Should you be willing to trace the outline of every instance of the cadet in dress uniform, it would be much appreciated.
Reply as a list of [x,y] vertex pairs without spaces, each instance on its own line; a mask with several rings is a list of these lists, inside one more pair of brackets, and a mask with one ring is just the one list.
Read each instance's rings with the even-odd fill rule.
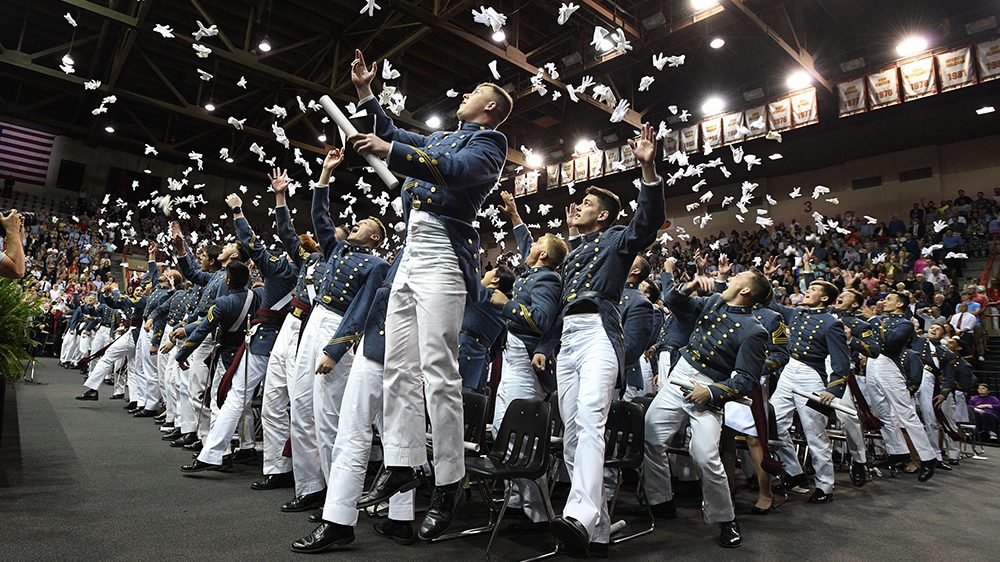
[[[828,311],[841,293],[832,283],[819,280],[810,282],[802,300],[802,307],[788,307],[781,305],[773,298],[769,307],[783,315],[788,331],[788,348],[790,356],[770,402],[774,409],[779,439],[784,443],[777,454],[790,478],[789,484],[803,488],[807,481],[794,449],[789,432],[795,412],[799,415],[815,472],[815,489],[808,501],[814,503],[826,503],[832,501],[835,479],[831,443],[826,430],[829,417],[809,405],[809,400],[793,392],[793,389],[817,395],[822,405],[828,405],[832,400],[843,396],[851,368],[850,357],[844,325]],[[811,276],[811,251],[806,251],[802,258],[804,275]],[[775,268],[776,258],[772,257],[768,265],[768,272]],[[831,369],[828,375],[826,362],[828,356],[831,362]]]
[[94,332],[88,357],[88,361],[83,370],[86,374],[95,366],[99,357],[105,350],[106,345],[110,342],[112,331],[112,326],[114,319],[115,308],[106,303],[110,297],[111,285],[106,283],[97,294],[96,313],[96,323],[94,327]]
[[[155,417],[158,413],[160,398],[156,378],[155,355],[153,355],[153,326],[156,309],[169,298],[173,291],[174,284],[179,284],[183,279],[180,273],[174,270],[166,270],[160,278],[160,283],[152,292],[146,301],[142,317],[142,323],[139,331],[135,354],[136,364],[134,379],[135,385],[134,393],[136,401],[136,407],[133,414],[137,417]],[[130,387],[130,393],[134,392]]]
[[[756,270],[743,272],[731,278],[724,292],[705,297],[692,297],[691,293],[697,289],[711,294],[715,287],[714,280],[699,274],[689,283],[671,288],[664,303],[678,319],[695,325],[688,343],[681,351],[681,357],[671,371],[668,380],[660,380],[660,390],[647,411],[645,421],[646,450],[644,480],[648,500],[653,507],[671,501],[669,485],[670,474],[667,456],[667,444],[689,419],[691,427],[690,456],[701,472],[705,522],[720,524],[720,544],[724,547],[738,547],[742,542],[740,529],[736,521],[727,478],[720,456],[719,443],[723,420],[722,409],[725,403],[749,395],[758,384],[765,364],[768,334],[752,313],[752,308],[770,295],[770,283]],[[691,389],[682,389],[669,381],[675,381]]]
[[[846,435],[847,446],[852,458],[851,478],[854,485],[860,487],[867,482],[867,449],[859,417],[868,411],[867,401],[861,391],[861,384],[856,379],[864,373],[860,357],[875,358],[880,352],[877,340],[870,325],[857,314],[864,302],[863,294],[854,289],[848,288],[841,292],[836,301],[832,312],[844,325],[847,336],[852,368],[852,372],[848,376],[848,390],[843,395],[842,404],[859,412],[858,419],[847,416],[838,416]],[[826,369],[831,370],[829,357]]]
[[466,303],[461,331],[459,337],[459,371],[465,389],[480,393],[484,392],[490,367],[499,350],[506,332],[506,323],[502,315],[502,306],[494,295],[498,292],[508,299],[513,287],[514,276],[506,267],[498,266],[484,274],[476,295]]
[[649,276],[651,269],[647,260],[641,256],[636,256],[629,272],[619,305],[621,310],[624,341],[623,345],[625,376],[625,385],[623,389],[623,400],[629,400],[643,393],[644,384],[642,370],[640,365],[643,355],[654,342],[654,337],[658,335],[660,326],[656,323],[657,319],[653,305],[639,289],[639,284]]
[[458,341],[465,303],[474,296],[480,279],[478,231],[472,225],[489,192],[494,188],[506,159],[507,139],[495,129],[507,118],[513,103],[508,93],[494,84],[481,84],[463,98],[456,115],[462,124],[456,132],[438,132],[425,136],[397,129],[370,91],[376,67],[367,68],[359,50],[351,73],[360,99],[359,108],[376,117],[375,134],[350,137],[356,151],[387,159],[389,169],[406,177],[402,189],[402,204],[408,239],[395,265],[394,281],[387,310],[384,392],[385,430],[383,437],[386,470],[370,492],[362,497],[358,507],[374,506],[398,491],[415,487],[418,482],[414,469],[427,461],[424,397],[432,431],[436,493],[418,534],[425,541],[440,536],[451,523],[462,496],[458,483],[465,475],[463,437],[461,379],[458,369]]
[[67,368],[72,366],[72,359],[75,355],[76,350],[78,346],[78,335],[76,328],[79,324],[83,312],[79,294],[74,292],[72,296],[72,301],[66,303],[67,310],[72,310],[66,323],[66,328],[63,335],[60,353],[60,366]]
[[[918,480],[925,481],[933,477],[937,462],[934,452],[917,415],[904,378],[903,354],[915,336],[913,324],[902,315],[909,307],[909,297],[903,293],[892,292],[883,301],[883,315],[872,317],[869,321],[875,333],[881,353],[878,357],[870,359],[867,364],[867,381],[872,400],[872,410],[884,423],[883,435],[891,435],[901,429],[905,429],[910,440],[917,451],[921,464],[918,474]],[[885,445],[890,454],[890,462],[894,458],[906,462],[909,458],[908,449],[904,443],[892,442],[887,436]]]
[[244,342],[225,372],[225,379],[221,382],[230,386],[224,398],[220,395],[214,403],[220,402],[219,411],[197,460],[184,470],[191,472],[215,468],[224,463],[224,455],[229,446],[230,438],[242,419],[243,423],[240,448],[233,456],[233,461],[249,455],[255,447],[254,424],[247,407],[253,392],[264,378],[269,357],[277,336],[277,331],[292,297],[291,292],[297,279],[297,269],[281,257],[271,255],[255,235],[242,211],[242,200],[237,194],[230,194],[226,200],[234,220],[238,239],[253,261],[264,280],[263,286],[254,288],[253,306],[256,311],[249,320]]
[[[153,296],[160,285],[167,282],[162,279],[167,271],[161,271],[157,265],[157,275],[150,284],[140,286],[142,290],[136,292],[128,305],[130,309],[129,323],[132,341],[131,350],[127,356],[128,365],[125,383],[120,388],[128,388],[129,397],[125,409],[130,411],[135,409],[137,397],[143,393],[138,388],[137,380],[141,377],[140,366],[140,359],[138,355],[138,345],[141,333],[144,329],[144,317],[147,304]],[[118,386],[115,391],[118,393]]]
[[[938,469],[950,471],[952,464],[956,464],[960,455],[960,443],[951,437],[938,419],[937,412],[941,412],[950,430],[957,427],[953,419],[954,406],[952,394],[955,388],[955,368],[957,363],[955,354],[940,344],[945,334],[944,326],[933,323],[929,328],[925,337],[916,337],[912,349],[921,355],[922,377],[915,398],[921,413],[929,442],[934,450]],[[945,463],[939,445],[943,437],[949,463]]]
[[[510,403],[515,399],[542,400],[556,388],[554,373],[554,355],[547,356],[541,346],[542,335],[550,331],[558,315],[562,282],[557,270],[569,252],[567,243],[553,234],[547,234],[535,241],[520,216],[513,195],[508,192],[501,192],[504,205],[500,210],[509,217],[525,269],[515,280],[510,300],[501,292],[494,292],[493,298],[502,308],[507,327],[507,338],[500,382],[497,388],[492,427],[495,438]],[[514,485],[522,507],[529,520],[527,524],[515,523],[517,529],[524,530],[545,526],[553,515],[552,506],[545,503],[535,486],[522,480],[516,480]],[[544,476],[537,481],[537,486],[548,487],[547,480]]]
[[640,138],[629,141],[642,168],[642,184],[634,217],[628,226],[612,226],[622,208],[618,197],[606,190],[590,187],[583,201],[569,212],[571,251],[561,268],[563,287],[560,303],[561,317],[552,330],[561,345],[556,367],[560,414],[564,422],[564,459],[571,477],[571,490],[562,515],[554,519],[550,527],[552,534],[572,553],[586,554],[594,542],[598,551],[606,550],[611,530],[603,481],[605,448],[604,428],[616,386],[623,383],[624,343],[619,305],[626,279],[636,255],[653,241],[665,217],[663,182],[655,170],[656,139],[654,129],[646,123],[642,129]]
[[263,429],[263,477],[250,485],[253,490],[267,490],[294,486],[291,458],[283,454],[285,446],[290,438],[290,386],[294,379],[294,372],[301,328],[308,319],[316,292],[313,280],[315,271],[321,279],[326,266],[316,242],[310,235],[297,235],[287,206],[286,195],[290,181],[280,169],[276,169],[269,176],[276,200],[275,217],[277,231],[286,253],[297,271],[297,277],[290,306],[290,313],[285,316],[271,352],[265,377],[261,416]]
[[79,345],[72,360],[73,366],[78,366],[81,360],[90,355],[94,334],[98,325],[97,306],[97,295],[94,293],[89,293],[83,298],[82,315],[78,326],[79,338]]
[[[186,281],[176,286],[169,299],[160,305],[155,313],[153,333],[150,340],[156,343],[156,363],[160,385],[160,392],[164,402],[165,410],[164,422],[160,428],[174,429],[174,419],[177,414],[177,402],[179,394],[177,370],[175,361],[171,361],[173,346],[170,342],[169,336],[188,311],[186,305],[187,293],[186,286],[191,284]],[[179,434],[168,439],[172,442]]]
[[[215,300],[228,294],[226,267],[233,261],[247,262],[248,256],[241,244],[231,243],[221,248],[215,245],[207,245],[202,248],[199,265],[186,247],[179,223],[174,222],[172,235],[179,267],[184,276],[194,284],[203,287],[198,305],[185,319],[186,325],[173,331],[175,345],[182,345],[179,340],[186,338],[207,316],[207,312]],[[189,389],[189,395],[198,414],[196,429],[198,440],[183,447],[186,449],[199,451],[208,434],[216,408],[204,405],[208,403],[214,404],[219,380],[211,374],[210,358],[216,346],[215,333],[208,333],[203,345],[196,346],[189,362],[192,368],[187,374]],[[218,363],[217,356],[214,362]]]
[[[76,398],[83,400],[97,400],[101,381],[111,377],[116,364],[121,360],[125,359],[132,363],[134,359],[135,340],[131,334],[127,333],[116,340],[105,352],[91,369],[87,381],[83,384],[88,390],[82,395]],[[159,274],[155,258],[156,247],[154,243],[150,248],[146,275],[145,273],[139,288],[149,286],[157,281]],[[133,307],[138,305],[138,301],[119,294],[116,287],[108,305],[117,309],[131,312]],[[124,387],[116,386],[111,399],[124,398]],[[130,331],[134,331],[138,328],[133,324]]]
[[298,512],[321,506],[331,460],[331,454],[336,436],[341,402],[354,354],[350,350],[357,342],[376,290],[381,286],[389,265],[370,252],[384,241],[386,233],[381,221],[372,217],[358,221],[351,229],[346,241],[337,241],[329,209],[330,174],[343,160],[343,150],[331,150],[325,158],[318,184],[313,188],[312,217],[314,229],[328,266],[321,277],[315,277],[317,291],[309,321],[302,330],[295,369],[295,379],[290,391],[292,459],[296,497],[282,506],[283,511]]
[[186,373],[182,374],[176,362],[177,345],[171,336],[176,329],[195,308],[201,298],[202,288],[185,281],[182,296],[172,307],[167,316],[166,337],[158,352],[173,383],[173,401],[175,413],[173,431],[162,438],[171,441],[171,447],[182,447],[197,440],[196,434],[198,415],[191,392],[190,380]]

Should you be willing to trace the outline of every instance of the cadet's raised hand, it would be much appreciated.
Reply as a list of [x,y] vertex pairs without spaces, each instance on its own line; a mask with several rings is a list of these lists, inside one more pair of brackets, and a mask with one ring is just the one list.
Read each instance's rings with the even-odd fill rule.
[[356,88],[360,100],[371,95],[371,84],[376,74],[377,66],[377,62],[373,62],[370,68],[366,65],[366,63],[361,50],[356,50],[355,59],[352,64],[351,77],[352,81]]

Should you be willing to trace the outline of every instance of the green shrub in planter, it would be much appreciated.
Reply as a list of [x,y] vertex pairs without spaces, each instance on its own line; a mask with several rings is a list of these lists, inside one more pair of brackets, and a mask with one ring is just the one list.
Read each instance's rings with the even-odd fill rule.
[[32,357],[30,351],[37,343],[31,339],[31,318],[41,314],[38,298],[30,301],[19,281],[0,278],[0,379],[7,381],[16,381],[24,376],[24,362]]

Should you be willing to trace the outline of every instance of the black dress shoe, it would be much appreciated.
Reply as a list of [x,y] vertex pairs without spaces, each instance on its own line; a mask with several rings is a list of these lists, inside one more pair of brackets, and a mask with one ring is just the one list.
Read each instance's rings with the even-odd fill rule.
[[947,463],[943,461],[936,461],[936,469],[938,470],[951,471],[953,470],[951,466]]
[[603,543],[591,542],[589,545],[589,558],[608,559],[608,543]]
[[104,379],[103,382],[105,385],[112,386],[114,385],[114,383],[113,379]]
[[292,500],[284,504],[280,508],[282,512],[301,512],[322,507],[325,500],[326,489],[296,497]]
[[224,465],[211,464],[195,459],[191,464],[181,466],[181,471],[187,473],[192,473],[213,470],[220,470]]
[[230,455],[227,455],[229,463],[239,463],[243,464],[254,461],[257,458],[256,449],[239,449]]
[[585,527],[578,521],[571,517],[558,516],[550,522],[550,532],[561,544],[561,545],[570,556],[580,556],[585,557],[589,556],[589,547],[590,543],[588,533]]
[[736,548],[742,545],[742,538],[740,528],[735,519],[734,521],[720,523],[720,546],[727,548]]
[[177,439],[171,442],[170,446],[174,448],[180,448],[193,442],[197,441],[197,437],[196,433],[192,432],[193,433],[184,434]]
[[191,451],[200,451],[203,447],[202,441],[196,438],[195,440],[190,443],[183,446],[183,449]]
[[165,441],[173,441],[181,437],[181,433],[179,428],[176,428],[171,431],[162,435],[161,439]]
[[285,473],[271,474],[265,475],[260,479],[251,483],[250,488],[253,490],[269,490],[281,488],[287,488],[294,487],[294,477],[290,471]]
[[429,508],[419,529],[418,536],[421,540],[431,540],[442,535],[453,522],[459,506],[464,499],[465,494],[457,482],[446,487],[435,486]]
[[833,497],[832,493],[827,493],[818,488],[816,488],[812,495],[809,497],[808,502],[811,503],[829,503],[833,501]]
[[408,521],[397,521],[387,518],[386,519],[376,522],[373,527],[376,533],[382,536],[389,538],[398,544],[403,545],[410,545],[414,543],[416,539],[413,529],[412,523]]
[[108,398],[111,400],[123,400],[125,396],[124,394],[114,394]]
[[134,414],[134,418],[151,418],[157,415],[156,411],[144,409]]
[[291,547],[291,551],[302,553],[320,553],[337,546],[344,546],[355,541],[354,528],[351,526],[341,525],[327,522],[323,522],[310,534],[295,541]]
[[957,459],[950,459],[946,462],[951,466],[958,466],[960,463],[961,462]]
[[921,462],[918,472],[918,481],[924,482],[932,478],[934,475],[937,462],[934,458],[930,460]]
[[318,524],[323,522],[322,515],[322,509],[315,511],[309,515],[308,520],[309,522]]
[[135,401],[129,401],[123,408],[123,409],[128,410],[133,410],[137,408],[137,405]]
[[378,504],[387,500],[396,493],[409,491],[416,488],[419,484],[419,478],[411,467],[388,467],[379,474],[372,488],[360,498],[357,504],[357,509],[364,509]]
[[88,401],[94,401],[98,400],[98,390],[88,390],[81,395],[76,397],[77,400]]
[[851,472],[850,472],[852,484],[857,487],[862,487],[867,481],[867,467],[865,464],[857,462],[853,462],[851,468]]

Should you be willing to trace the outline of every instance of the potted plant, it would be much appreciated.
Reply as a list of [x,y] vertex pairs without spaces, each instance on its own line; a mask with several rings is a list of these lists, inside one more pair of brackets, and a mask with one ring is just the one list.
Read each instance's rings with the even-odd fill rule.
[[36,344],[31,337],[31,318],[40,314],[39,299],[24,289],[20,281],[0,278],[0,435],[2,435],[5,397],[8,385],[22,378],[25,372],[25,361],[32,359],[31,351]]

